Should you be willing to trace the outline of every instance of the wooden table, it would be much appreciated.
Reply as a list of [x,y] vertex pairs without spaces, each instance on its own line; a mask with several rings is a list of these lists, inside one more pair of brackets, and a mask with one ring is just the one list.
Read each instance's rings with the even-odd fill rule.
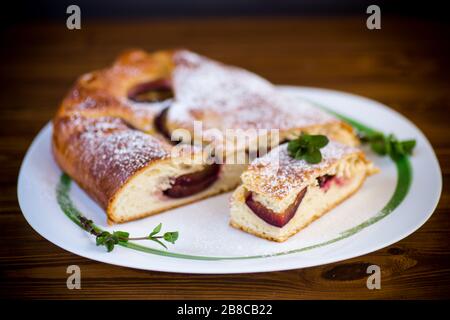
[[[82,31],[68,31],[63,20],[58,23],[19,25],[3,32],[0,106],[0,243],[0,297],[10,297],[71,299],[78,298],[173,299],[250,298],[261,299],[436,298],[450,298],[450,194],[449,190],[450,168],[450,89],[449,46],[444,34],[449,34],[449,26],[435,22],[383,17],[382,30],[370,31],[365,27],[365,16],[338,18],[245,18],[164,21],[116,22],[82,21]],[[23,157],[33,138],[52,116],[60,100],[78,75],[109,64],[120,51],[129,47],[140,47],[150,50],[164,48],[185,47],[222,61],[255,71],[275,83],[323,87],[346,91],[373,98],[397,110],[417,124],[433,144],[443,172],[444,187],[439,206],[429,221],[414,234],[391,246],[367,255],[338,263],[292,271],[237,275],[193,275],[140,271],[105,264],[85,259],[60,249],[40,236],[27,224],[18,206],[16,191],[18,171]],[[367,263],[380,265],[382,270],[382,290],[369,290],[365,287]],[[66,267],[71,264],[80,265],[82,272],[82,290],[66,289]]]

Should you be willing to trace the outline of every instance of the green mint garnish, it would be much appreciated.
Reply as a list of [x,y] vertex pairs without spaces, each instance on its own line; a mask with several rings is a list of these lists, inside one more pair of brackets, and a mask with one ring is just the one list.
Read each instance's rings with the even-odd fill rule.
[[402,141],[398,140],[393,134],[385,135],[379,132],[375,132],[375,133],[363,135],[361,137],[361,142],[369,143],[372,150],[376,153],[383,156],[388,154],[393,160],[397,159],[402,156],[411,155],[416,144],[416,140],[411,139]]
[[162,223],[161,223],[157,225],[150,234],[149,237],[150,238],[155,235],[159,233],[160,232],[162,227]]
[[310,135],[303,132],[298,138],[293,140],[289,141],[287,149],[290,156],[296,159],[300,160],[304,160],[309,163],[314,164],[320,163],[322,159],[322,155],[320,149],[324,147],[329,143],[329,139],[323,135]]
[[95,227],[92,220],[89,220],[84,217],[80,218],[81,226],[87,231],[92,234],[96,236],[96,246],[105,246],[108,252],[111,252],[114,248],[120,242],[127,242],[131,240],[150,240],[155,242],[167,249],[167,247],[160,239],[162,239],[167,242],[174,244],[178,237],[178,232],[167,232],[162,235],[158,235],[162,228],[162,223],[158,224],[153,230],[147,237],[130,237],[128,232],[120,231],[114,231],[112,233],[105,231],[100,232]]
[[175,243],[175,242],[178,238],[178,232],[166,232],[163,237],[165,241],[169,242],[173,244]]

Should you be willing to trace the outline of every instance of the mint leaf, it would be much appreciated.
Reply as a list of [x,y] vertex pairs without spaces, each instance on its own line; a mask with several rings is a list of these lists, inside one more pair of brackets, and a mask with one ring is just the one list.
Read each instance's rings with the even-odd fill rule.
[[324,147],[329,143],[329,139],[323,135],[310,135],[306,133],[302,133],[298,138],[293,140],[289,141],[287,148],[288,154],[293,158],[299,160],[304,160],[309,163],[314,164],[319,163],[322,159],[320,149]]
[[393,153],[400,155],[406,154],[405,153],[402,143],[398,141],[393,141],[392,144]]
[[303,158],[303,156],[305,152],[301,149],[299,149],[296,153],[294,158],[298,160],[304,159]]
[[165,241],[169,242],[173,244],[175,243],[175,242],[178,238],[178,232],[166,232],[163,237]]
[[319,149],[313,149],[313,150],[309,152],[304,155],[304,158],[308,163],[313,164],[321,163],[322,157],[321,153]]
[[315,136],[311,136],[311,139],[310,144],[317,148],[322,148],[326,146],[329,142],[329,140],[326,136],[322,135],[313,135]]
[[162,227],[162,223],[161,223],[157,225],[150,234],[149,237],[150,238],[155,235],[159,233],[160,232]]
[[[167,249],[167,246],[161,241],[158,239],[164,239],[164,240],[173,244],[178,238],[178,232],[167,232],[161,236],[156,235],[162,230],[162,224],[160,223],[152,231],[149,236],[143,237],[139,237],[131,238],[129,233],[124,231],[115,231],[112,233],[105,231],[96,231],[96,246],[105,246],[108,252],[111,252],[118,243],[123,242],[127,242],[131,240],[151,240],[157,243]],[[86,223],[82,225],[84,230],[88,231],[90,226]]]
[[388,154],[393,160],[397,159],[402,156],[411,155],[414,148],[416,144],[416,141],[412,139],[403,141],[398,140],[394,134],[390,134],[386,136],[381,133],[377,132],[369,135],[361,135],[361,141],[369,143],[372,150],[376,153],[383,156]]
[[287,148],[288,151],[290,156],[295,157],[295,155],[297,152],[297,150],[301,148],[300,142],[297,140],[293,140],[289,142]]
[[117,237],[119,241],[128,241],[129,235],[129,233],[128,232],[120,231],[115,231],[114,230],[113,235]]
[[96,239],[96,245],[99,246],[104,244],[105,242],[105,238],[100,236],[97,236]]
[[113,240],[112,239],[108,239],[105,244],[108,252],[111,252],[114,248],[115,244]]
[[416,144],[416,141],[414,140],[404,140],[406,141],[402,141],[401,143],[403,147],[405,154],[411,155],[414,148]]
[[376,153],[380,155],[386,155],[387,151],[386,150],[386,145],[384,141],[385,140],[380,140],[382,141],[376,141],[371,143],[371,149]]

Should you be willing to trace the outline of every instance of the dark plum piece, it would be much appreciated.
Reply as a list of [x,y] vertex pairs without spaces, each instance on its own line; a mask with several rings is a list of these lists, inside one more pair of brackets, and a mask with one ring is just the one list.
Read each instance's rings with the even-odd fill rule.
[[170,186],[172,187],[162,192],[166,195],[171,198],[181,198],[193,195],[206,189],[210,186],[217,180],[220,169],[220,164],[213,164],[205,167],[203,170],[183,175],[176,178]]
[[305,194],[306,194],[307,188],[305,188],[301,191],[300,191],[295,200],[284,212],[280,213],[276,213],[270,209],[266,208],[264,205],[254,200],[250,192],[246,199],[246,204],[256,215],[269,224],[280,228],[287,224],[294,216]]
[[128,99],[132,100],[136,102],[152,103],[164,101],[173,98],[173,92],[170,81],[167,79],[158,79],[147,82],[142,83],[135,86],[128,91]]
[[[169,107],[168,107],[161,111],[161,113],[157,116],[155,117],[154,121],[154,125],[158,132],[162,134],[163,136],[169,140],[171,140],[171,136],[169,131],[166,125],[167,114]],[[177,141],[171,141],[171,143],[175,143]]]
[[320,188],[328,189],[332,181],[335,177],[334,175],[329,175],[327,174],[317,178],[318,183]]

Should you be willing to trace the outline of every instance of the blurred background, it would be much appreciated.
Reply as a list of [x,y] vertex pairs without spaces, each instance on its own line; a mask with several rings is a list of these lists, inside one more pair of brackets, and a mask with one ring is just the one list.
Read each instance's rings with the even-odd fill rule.
[[[148,51],[184,47],[221,61],[249,69],[267,78],[273,83],[324,87],[348,91],[374,98],[410,114],[413,119],[426,109],[421,105],[415,112],[411,106],[423,103],[437,107],[449,104],[442,95],[449,85],[449,25],[444,6],[440,1],[415,2],[394,0],[386,1],[354,0],[259,0],[125,0],[88,0],[32,1],[16,0],[6,2],[1,12],[1,56],[0,84],[3,89],[0,98],[2,118],[11,117],[21,110],[18,129],[35,133],[51,116],[64,94],[80,74],[109,65],[119,53],[128,48],[140,47]],[[370,30],[366,27],[367,7],[376,3],[381,9],[381,30]],[[67,6],[77,4],[81,10],[81,30],[69,30],[66,26]],[[28,124],[24,113],[30,112],[30,102],[42,112],[33,115]],[[406,96],[411,92],[417,92],[424,92],[419,101]]]
[[15,9],[13,15],[11,11],[5,12],[2,21],[27,20],[31,19],[45,21],[49,19],[60,20],[68,5],[75,4],[83,8],[83,14],[85,18],[131,19],[138,18],[205,17],[218,17],[242,15],[249,16],[273,15],[290,16],[300,16],[321,15],[330,16],[356,14],[360,15],[370,4],[375,4],[383,8],[383,14],[437,18],[445,18],[446,15],[442,1],[431,1],[423,2],[392,0],[388,1],[354,0],[240,0],[110,0],[60,0],[20,1],[11,1],[8,5]]

